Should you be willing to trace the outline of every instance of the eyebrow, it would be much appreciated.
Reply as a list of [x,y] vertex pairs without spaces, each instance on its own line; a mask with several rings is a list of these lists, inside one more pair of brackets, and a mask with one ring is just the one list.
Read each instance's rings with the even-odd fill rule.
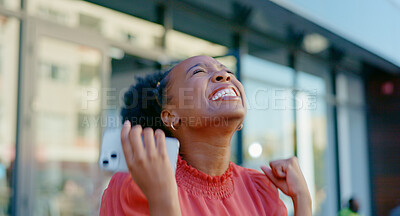
[[[198,63],[194,65],[189,68],[186,72],[187,73],[194,68],[198,66],[208,67],[207,66],[207,64],[202,63]],[[221,64],[218,65],[218,66],[223,68],[227,68],[225,65]]]
[[203,63],[198,63],[194,65],[189,68],[186,72],[187,73],[192,69],[198,66],[205,66],[205,64]]

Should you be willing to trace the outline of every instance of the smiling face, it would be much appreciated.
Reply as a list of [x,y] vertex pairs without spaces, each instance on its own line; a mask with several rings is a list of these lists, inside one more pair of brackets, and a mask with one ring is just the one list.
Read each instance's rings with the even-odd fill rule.
[[[233,73],[229,71],[226,67],[213,58],[206,56],[197,56],[185,60],[181,62],[172,69],[169,75],[169,84],[167,90],[167,94],[171,99],[166,107],[170,112],[184,122],[190,118],[192,122],[208,124],[206,120],[229,120],[236,119],[240,124],[245,117],[246,111],[245,94],[242,84],[236,78]],[[189,122],[189,125],[184,126],[195,126]],[[195,125],[200,127],[205,125]]]

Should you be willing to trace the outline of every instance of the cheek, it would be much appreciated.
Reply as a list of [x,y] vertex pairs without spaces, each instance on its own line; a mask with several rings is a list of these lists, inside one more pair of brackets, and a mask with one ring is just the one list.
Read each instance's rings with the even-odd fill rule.
[[199,112],[199,110],[201,110],[205,109],[207,104],[205,99],[204,92],[201,88],[198,88],[198,86],[194,86],[193,89],[192,96],[193,100],[191,102],[193,105],[193,110],[198,110],[194,112]]
[[174,101],[178,107],[181,111],[179,111],[186,114],[184,115],[192,114],[190,115],[195,114],[192,112],[200,112],[197,110],[200,110],[204,108],[204,92],[201,87],[198,83],[191,82],[184,86],[178,91],[176,93],[177,97],[174,97]]
[[193,82],[188,85],[191,87],[187,87],[191,89],[190,95],[193,97],[193,103],[197,104],[199,103],[203,103],[206,96],[205,95],[205,85],[201,82]]
[[240,88],[240,90],[242,94],[243,99],[246,99],[246,93],[244,88],[243,87],[242,85]]
[[245,91],[243,86],[242,83],[237,80],[234,80],[237,82],[233,83],[236,85],[243,96],[244,98],[245,96]]
[[246,101],[247,101],[246,94],[245,90],[241,82],[240,82],[236,80],[237,81],[236,85],[241,93],[241,96],[243,100],[243,104],[245,107],[245,108],[247,107],[246,104],[247,106]]

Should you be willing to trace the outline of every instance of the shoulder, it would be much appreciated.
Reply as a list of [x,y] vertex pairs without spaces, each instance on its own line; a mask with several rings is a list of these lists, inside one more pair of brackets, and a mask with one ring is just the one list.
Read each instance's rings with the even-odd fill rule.
[[129,173],[118,172],[114,174],[110,181],[108,186],[104,192],[102,198],[100,211],[100,215],[128,215],[132,214],[139,215],[148,213],[148,205],[147,200],[145,196],[137,185],[132,179]]
[[234,172],[235,172],[243,178],[247,178],[248,179],[255,185],[258,190],[265,190],[267,189],[273,191],[274,193],[278,193],[278,191],[274,184],[270,181],[266,175],[254,169],[246,168],[238,165],[234,165]]
[[266,175],[254,169],[247,168],[235,165],[236,172],[240,175],[242,179],[246,179],[249,181],[248,184],[252,185],[255,190],[255,192],[258,196],[262,202],[264,206],[268,211],[277,213],[273,215],[287,215],[287,211],[286,207],[282,201],[279,196],[279,192],[277,188],[269,179]]
[[112,194],[110,194],[111,192],[114,196],[117,195],[118,195],[123,192],[121,189],[125,189],[124,190],[132,188],[132,187],[134,183],[129,173],[120,172],[116,172],[112,177],[103,195],[103,197],[105,193],[108,196]]
[[123,183],[123,182],[128,180],[132,178],[131,177],[129,173],[121,172],[116,172],[112,177],[109,183],[108,188],[113,187],[120,187]]

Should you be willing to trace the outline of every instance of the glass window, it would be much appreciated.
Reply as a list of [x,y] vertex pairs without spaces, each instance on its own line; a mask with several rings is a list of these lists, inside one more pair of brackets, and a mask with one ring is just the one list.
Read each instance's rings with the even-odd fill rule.
[[82,27],[92,29],[96,31],[101,32],[101,26],[102,22],[100,18],[85,14],[79,14],[79,26]]
[[325,93],[325,84],[323,79],[319,77],[310,74],[299,72],[298,79],[301,87],[297,94],[296,98],[297,106],[296,104],[297,144],[297,154],[301,168],[308,185],[313,202],[313,211],[315,215],[323,215],[323,211],[322,207],[328,195],[327,192],[327,185],[326,172],[327,162],[326,158],[328,153],[327,149],[327,110],[325,98],[317,94]]
[[242,61],[243,67],[242,78],[246,93],[248,111],[243,129],[244,137],[243,143],[244,159],[245,165],[253,168],[258,169],[261,164],[265,164],[267,161],[279,158],[292,156],[294,153],[294,135],[293,92],[291,88],[291,84],[294,78],[294,72],[289,68],[258,58],[251,56],[243,56]]
[[218,56],[222,56],[226,54],[227,48],[221,45],[216,44],[184,33],[173,30],[169,30],[167,36],[166,43],[167,51],[171,54],[178,59],[184,59],[188,57],[199,55]]
[[39,68],[39,75],[41,79],[46,79],[51,81],[64,83],[68,82],[68,74],[67,72],[68,70],[65,66],[57,64],[58,63],[49,63],[41,62]]
[[333,204],[328,200],[334,200],[334,194],[327,193],[336,185],[331,184],[327,177],[332,175],[333,170],[329,169],[332,165],[332,160],[328,160],[333,157],[333,152],[328,150],[328,126],[327,90],[326,79],[328,72],[328,66],[322,62],[316,60],[304,54],[299,54],[297,60],[296,66],[298,70],[297,76],[296,115],[296,130],[297,154],[303,173],[308,185],[313,202],[313,215],[325,215],[329,206]]
[[34,215],[95,215],[99,207],[99,199],[105,183],[104,173],[99,170],[97,163],[99,149],[101,126],[100,122],[101,90],[100,70],[102,59],[102,54],[99,50],[86,46],[47,37],[40,37],[38,44],[38,69],[34,102],[33,130],[34,136],[35,158],[34,203],[35,208]]
[[28,0],[28,12],[33,15],[52,22],[71,27],[79,27],[88,29],[100,34],[106,38],[119,42],[130,44],[140,48],[151,50],[161,50],[160,43],[164,30],[163,26],[141,19],[94,4],[81,0],[72,1],[70,0]]
[[[19,25],[19,20],[13,18],[0,16],[0,99],[0,215],[10,215],[10,197],[12,192],[11,183],[11,179],[15,155],[16,130],[17,90],[18,59]],[[2,3],[11,3],[8,1],[3,1]]]
[[[246,92],[248,110],[243,131],[244,166],[256,169],[272,160],[287,158],[296,154],[309,187],[313,202],[314,214],[319,215],[327,196],[326,170],[327,140],[327,119],[325,94],[326,90],[325,80],[321,77],[300,71],[295,74],[290,68],[251,56],[243,56],[243,82]],[[288,197],[282,196],[289,212],[293,212],[291,201]],[[295,79],[297,84],[296,90],[294,88]]]
[[[261,165],[266,165],[269,161],[277,159],[287,158],[294,155],[295,149],[294,141],[295,137],[295,132],[294,109],[293,105],[294,97],[292,89],[292,85],[294,77],[294,71],[289,68],[252,56],[242,56],[242,82],[246,91],[247,105],[247,115],[245,119],[243,131],[243,166],[259,170]],[[293,207],[290,198],[282,195],[281,197],[288,209],[289,213],[293,212]]]
[[6,8],[6,9],[15,10],[19,10],[20,8],[21,0],[0,0],[0,6]]
[[286,87],[290,87],[293,85],[294,73],[292,69],[284,66],[267,61],[263,59],[248,55],[242,57],[243,67],[243,74],[244,78],[249,78],[265,82],[275,86]]
[[264,164],[269,160],[285,158],[294,155],[294,146],[293,142],[294,128],[292,97],[291,90],[287,88],[283,88],[277,87],[253,80],[243,80],[245,87],[248,110],[243,129],[244,137],[243,143],[244,151],[245,165],[252,168],[259,169],[259,166]]
[[326,94],[326,87],[323,78],[307,73],[303,72],[299,71],[301,72],[298,72],[297,81],[298,89],[299,87],[301,91],[305,91],[311,93],[313,93],[319,96],[325,96]]
[[96,80],[99,76],[99,69],[98,65],[84,64],[80,64],[79,77],[79,84],[82,85],[89,86],[93,84],[92,82],[96,81]]
[[338,88],[337,96],[339,101],[342,105],[351,106],[355,106],[361,108],[365,103],[364,94],[363,90],[364,90],[363,82],[358,77],[349,75],[346,73],[340,73],[337,77],[337,90]]
[[366,215],[370,207],[370,198],[369,181],[367,137],[365,101],[364,97],[364,85],[362,78],[344,71],[341,71],[337,76],[337,81],[338,115],[338,119],[339,151],[340,181],[341,196],[343,203],[351,197],[356,197],[360,204],[360,213]]

